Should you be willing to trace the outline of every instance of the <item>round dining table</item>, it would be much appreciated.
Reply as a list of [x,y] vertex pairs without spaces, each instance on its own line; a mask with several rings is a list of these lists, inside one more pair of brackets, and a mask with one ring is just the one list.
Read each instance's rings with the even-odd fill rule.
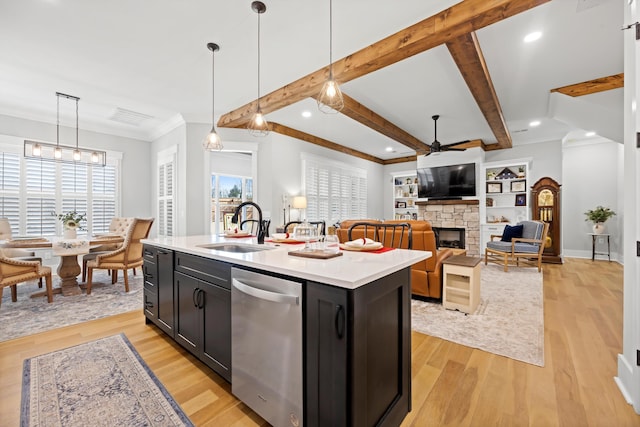
[[[42,249],[45,248],[53,248],[53,254],[60,257],[60,261],[57,268],[57,273],[61,280],[59,287],[54,287],[53,292],[57,294],[61,294],[65,296],[82,294],[82,290],[79,285],[78,281],[78,277],[81,273],[81,268],[77,257],[90,252],[90,248],[104,245],[122,243],[125,239],[120,236],[108,235],[110,236],[95,236],[90,238],[80,239],[47,238],[43,237],[21,238],[0,241],[0,248]],[[43,296],[45,292],[38,292],[31,295],[31,297]]]

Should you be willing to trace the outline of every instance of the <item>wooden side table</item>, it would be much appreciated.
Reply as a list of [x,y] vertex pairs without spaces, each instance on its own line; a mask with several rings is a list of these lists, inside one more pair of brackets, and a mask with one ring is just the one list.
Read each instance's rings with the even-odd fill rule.
[[465,313],[473,313],[477,307],[480,301],[480,257],[470,257],[463,255],[454,255],[443,261],[443,307],[447,309],[458,310]]

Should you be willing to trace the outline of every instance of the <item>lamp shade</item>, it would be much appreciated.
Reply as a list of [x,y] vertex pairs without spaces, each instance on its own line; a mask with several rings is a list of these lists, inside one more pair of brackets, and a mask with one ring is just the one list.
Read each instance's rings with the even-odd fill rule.
[[295,196],[292,201],[292,207],[295,209],[306,209],[307,207],[307,200],[305,196]]

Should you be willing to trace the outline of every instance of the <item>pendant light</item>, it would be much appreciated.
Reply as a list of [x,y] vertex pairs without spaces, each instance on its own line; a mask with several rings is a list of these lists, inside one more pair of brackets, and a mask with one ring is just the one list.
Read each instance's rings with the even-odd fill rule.
[[[24,140],[24,157],[29,158],[37,158],[41,160],[53,161],[76,164],[85,164],[93,166],[106,166],[106,152],[100,150],[81,148],[79,146],[79,97],[58,92],[56,92],[57,104],[56,144],[29,140]],[[61,97],[75,102],[75,112],[76,116],[75,131],[75,146],[66,146],[60,144],[60,99]]]
[[215,62],[214,58],[215,54],[220,48],[218,44],[211,42],[207,44],[207,48],[212,52],[212,128],[203,143],[203,149],[210,151],[219,151],[223,149],[223,145],[220,137],[216,131],[215,126],[215,73]]
[[257,77],[258,89],[257,108],[247,127],[250,133],[254,136],[266,136],[269,132],[269,125],[262,113],[260,106],[260,15],[266,12],[266,5],[260,1],[254,1],[251,5],[252,10],[258,14],[257,49]]
[[318,107],[321,112],[329,114],[339,112],[344,106],[343,96],[338,84],[335,80],[333,74],[332,47],[332,0],[329,0],[329,10],[330,18],[329,22],[330,42],[330,52],[329,77],[323,86],[318,96],[317,101]]

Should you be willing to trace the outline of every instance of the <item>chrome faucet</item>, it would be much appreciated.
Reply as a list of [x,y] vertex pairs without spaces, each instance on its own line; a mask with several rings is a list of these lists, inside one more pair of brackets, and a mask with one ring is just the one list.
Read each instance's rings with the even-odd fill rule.
[[261,208],[255,203],[251,201],[247,201],[242,203],[237,207],[233,216],[231,222],[239,225],[238,221],[240,212],[243,207],[249,205],[253,206],[257,209],[259,218],[258,217],[259,223],[257,236],[258,244],[264,244],[265,232]]

